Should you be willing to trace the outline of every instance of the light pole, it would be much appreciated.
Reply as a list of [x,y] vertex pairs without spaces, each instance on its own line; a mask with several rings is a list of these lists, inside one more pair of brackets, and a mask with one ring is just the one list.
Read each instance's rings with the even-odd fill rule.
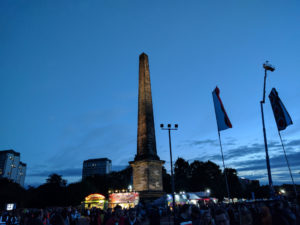
[[175,191],[174,177],[173,170],[172,154],[171,139],[171,130],[177,130],[178,128],[178,124],[175,124],[173,128],[172,128],[171,124],[168,124],[166,128],[164,128],[164,124],[160,124],[161,129],[164,130],[168,130],[169,138],[170,157],[171,171],[171,177],[172,193],[173,206],[174,222],[175,222]]
[[262,123],[263,127],[264,143],[265,147],[266,159],[267,168],[269,185],[270,192],[272,199],[274,196],[274,191],[272,179],[270,165],[268,150],[267,140],[266,133],[264,117],[263,105],[265,102],[265,91],[266,85],[267,71],[269,71],[273,72],[275,69],[275,67],[274,67],[266,61],[263,65],[264,71],[265,69],[264,79],[263,94],[263,98],[261,102],[260,100],[261,109]]

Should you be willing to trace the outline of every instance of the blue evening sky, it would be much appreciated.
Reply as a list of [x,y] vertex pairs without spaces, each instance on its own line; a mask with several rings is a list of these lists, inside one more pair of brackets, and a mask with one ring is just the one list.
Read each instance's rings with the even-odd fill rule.
[[[238,169],[239,175],[266,183],[267,179],[260,109],[264,73],[262,65],[266,59],[276,66],[276,71],[269,74],[267,81],[267,94],[275,86],[294,123],[282,133],[296,182],[300,184],[300,110],[299,105],[300,83],[299,73],[300,51],[300,1],[267,1],[263,0],[211,1],[176,0],[162,1],[126,0],[85,1],[75,0],[1,0],[0,5],[0,101],[1,105],[0,120],[0,150],[13,149],[21,154],[21,160],[27,164],[26,185],[35,185],[43,183],[49,174],[55,172],[61,174],[71,183],[80,179],[83,159],[106,157],[111,158],[114,169],[124,168],[136,153],[138,85],[138,56],[143,52],[149,55],[158,154],[169,170],[169,153],[167,132],[159,130],[159,123],[179,123],[179,130],[172,133],[172,141],[174,158],[181,157],[191,161],[197,159],[202,161],[211,160],[222,166],[212,96],[212,92],[216,85],[220,88],[222,100],[234,128],[221,132],[226,166]],[[289,177],[270,104],[268,98],[265,105],[266,125],[274,183],[290,183]]]

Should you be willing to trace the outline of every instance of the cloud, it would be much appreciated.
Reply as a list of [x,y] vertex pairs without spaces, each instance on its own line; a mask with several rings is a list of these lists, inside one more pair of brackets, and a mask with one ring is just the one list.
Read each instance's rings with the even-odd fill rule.
[[[266,161],[264,156],[263,158],[253,159],[246,159],[237,161],[230,164],[231,167],[236,168],[240,175],[246,176],[252,179],[258,179],[262,182],[268,182],[267,178],[267,174]],[[270,163],[273,180],[273,182],[278,184],[281,183],[291,183],[291,180],[286,161],[283,154],[282,150],[277,154],[270,157]],[[292,152],[287,155],[289,162],[294,178],[295,182],[300,182],[300,175],[295,171],[299,171],[300,167],[300,151],[295,151],[297,152]]]
[[[225,162],[227,166],[237,169],[237,170],[241,176],[245,176],[252,179],[258,179],[262,182],[267,182],[267,175],[265,155],[264,144],[262,143],[251,143],[248,145],[244,145],[240,146],[230,149],[227,148],[224,154]],[[272,174],[274,178],[274,182],[280,183],[281,182],[285,182],[290,183],[291,181],[289,173],[280,142],[273,141],[269,141],[268,145],[269,151]],[[300,171],[300,151],[299,147],[300,143],[300,139],[296,139],[290,141],[285,144],[288,158],[291,167],[295,175],[294,179],[299,182],[300,180],[300,175],[294,171]],[[221,164],[221,153],[213,153],[211,154],[203,154],[188,161],[191,162],[194,160],[205,161],[209,160],[219,164]],[[205,143],[203,140],[199,143]],[[211,143],[209,140],[207,143]]]
[[[266,160],[264,159],[259,159],[255,160],[251,160],[241,161],[235,164],[235,167],[240,171],[250,170],[252,171],[261,169],[266,168]],[[283,153],[281,154],[270,158],[270,162],[271,168],[282,168],[287,166]],[[292,153],[287,156],[291,167],[299,167],[300,163],[300,152],[295,152],[297,153]]]
[[[46,168],[48,169],[41,170],[41,168],[36,168],[26,175],[26,186],[34,186],[36,187],[40,185],[45,182],[49,175],[55,173],[59,175],[62,175],[62,178],[67,180],[68,183],[76,182],[81,180],[82,176],[82,168],[73,168],[69,167],[71,168],[58,169]],[[112,167],[112,171],[120,171],[124,169],[130,165],[113,165]]]
[[[82,168],[67,168],[63,169],[50,169],[38,171],[34,171],[28,174],[27,173],[27,177],[47,177],[51,174],[55,173],[64,177],[81,177],[82,175]],[[129,164],[127,165],[113,165],[112,167],[112,171],[119,171],[124,169],[129,166]]]
[[[249,145],[244,145],[233,148],[226,148],[224,152],[224,159],[227,160],[235,160],[240,161],[240,158],[244,158],[253,157],[257,158],[258,157],[264,157],[265,150],[264,149],[264,145],[260,143],[253,143]],[[269,141],[268,147],[270,150],[270,154],[277,154],[279,150],[280,152],[281,150],[281,145],[273,141]],[[217,160],[222,156],[218,153],[214,154],[201,156],[202,159],[203,158],[207,160]]]
[[77,177],[82,175],[82,168],[67,168],[65,169],[61,169],[57,170],[53,169],[40,171],[35,171],[28,174],[26,175],[29,177],[47,177],[51,174],[55,173],[59,175],[70,177],[71,176],[75,176]]
[[38,186],[46,182],[46,180],[51,174],[55,173],[59,175],[62,175],[62,178],[67,180],[68,183],[76,182],[80,180],[81,180],[82,174],[82,168],[73,168],[73,167],[61,169],[54,169],[50,167],[47,168],[46,169],[44,165],[44,169],[38,168],[34,168],[28,171],[26,175],[25,181],[25,185],[28,186],[28,185],[37,187]]
[[216,146],[218,145],[218,141],[215,139],[204,139],[206,140],[193,141],[189,141],[188,144],[192,146],[197,146],[199,147],[207,145],[211,145]]
[[292,147],[298,147],[299,149],[300,145],[300,138],[299,140],[295,140],[289,141],[289,142],[285,144],[285,146]]
[[[205,139],[203,140],[198,140],[186,141],[186,143],[182,145],[185,146],[183,145],[194,146],[201,148],[199,147],[207,147],[207,145],[214,146],[219,146],[219,140],[217,139]],[[226,141],[223,142],[223,145],[229,146],[233,146],[236,145],[236,139],[234,138],[226,138]]]
[[[66,127],[62,133],[61,131],[59,143],[55,147],[58,149],[50,149],[53,153],[38,163],[41,165],[30,165],[27,169],[27,176],[26,181],[29,183],[38,182],[38,177],[41,177],[39,182],[44,182],[44,178],[53,173],[57,173],[69,178],[76,177],[81,177],[83,161],[92,158],[99,158],[106,157],[112,160],[113,167],[117,170],[124,168],[117,165],[124,165],[134,158],[135,151],[132,147],[136,139],[136,129],[131,129],[129,124],[126,122],[122,122],[128,113],[128,110],[120,108],[121,109],[116,109],[88,112],[80,117],[74,119],[70,125]],[[132,153],[128,154],[131,150],[132,148]]]
[[[52,164],[54,167],[59,166],[63,166],[66,164],[70,164],[70,163],[74,164],[74,161],[77,161],[77,163],[82,162],[81,158],[88,157],[87,154],[92,152],[96,149],[103,149],[101,148],[101,143],[97,142],[97,139],[108,139],[108,133],[112,132],[111,131],[111,130],[110,126],[98,127],[90,129],[84,134],[80,137],[74,140],[74,144],[70,146],[66,147],[62,149],[56,154],[51,158],[48,160],[48,164]],[[96,145],[100,145],[98,148]],[[72,159],[67,161],[66,159]]]
[[[115,125],[111,124],[111,125],[89,128],[82,134],[76,138],[72,138],[73,142],[72,144],[64,147],[57,153],[51,158],[47,160],[47,164],[52,166],[53,168],[58,167],[62,167],[75,165],[75,167],[82,164],[83,160],[91,158],[97,158],[106,157],[112,159],[114,163],[120,164],[124,164],[124,160],[128,160],[129,158],[127,149],[131,149],[130,145],[133,145],[136,137],[127,132],[124,132],[124,130],[128,130],[126,125],[122,124]],[[133,150],[131,159],[133,158],[135,153]]]

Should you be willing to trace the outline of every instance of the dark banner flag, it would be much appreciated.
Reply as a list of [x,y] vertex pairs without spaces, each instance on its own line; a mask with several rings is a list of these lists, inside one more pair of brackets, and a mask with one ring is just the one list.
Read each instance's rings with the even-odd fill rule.
[[222,102],[219,95],[220,93],[220,91],[218,87],[217,86],[213,92],[212,91],[214,105],[216,117],[218,127],[218,131],[224,130],[230,128],[232,128],[232,125],[226,112]]
[[275,88],[273,88],[270,93],[269,96],[270,101],[274,115],[279,132],[280,131],[285,129],[285,128],[293,123],[290,116],[285,107],[281,101]]

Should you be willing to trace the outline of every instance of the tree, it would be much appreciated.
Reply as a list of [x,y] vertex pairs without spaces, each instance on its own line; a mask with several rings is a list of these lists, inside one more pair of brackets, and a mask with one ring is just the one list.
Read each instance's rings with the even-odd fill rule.
[[0,181],[0,207],[4,208],[4,205],[8,203],[17,203],[18,207],[23,207],[24,205],[24,200],[26,197],[26,190],[18,184],[6,178],[1,178]]
[[[237,175],[237,173],[236,169],[228,168],[225,169],[225,170],[227,177],[230,194],[231,194],[231,198],[235,198],[233,197],[239,198],[244,196],[245,194],[245,189],[243,188],[242,187],[241,183]],[[223,174],[225,177],[224,173]]]
[[191,186],[193,191],[205,191],[206,189],[210,189],[212,196],[222,199],[225,193],[224,190],[224,186],[225,188],[224,182],[222,178],[222,173],[219,166],[216,164],[210,161],[205,162],[201,162],[196,160],[191,165],[191,172],[192,176],[191,181]]
[[62,176],[54,173],[52,175],[51,173],[47,179],[46,178],[46,183],[49,184],[53,184],[63,187],[65,187],[67,183],[68,182],[64,179],[62,179]]
[[174,167],[175,177],[175,191],[189,191],[189,183],[190,171],[190,167],[189,163],[182,158],[178,158],[175,163],[175,169]]
[[28,190],[27,208],[28,207],[32,207],[36,208],[37,207],[42,208],[50,206],[65,206],[67,205],[66,184],[66,180],[62,179],[62,176],[57,174],[50,174],[45,183],[36,188],[32,188]]
[[190,174],[191,172],[190,187],[191,191],[199,191],[204,190],[206,181],[205,167],[204,163],[197,160],[194,161],[194,162],[190,164]]

